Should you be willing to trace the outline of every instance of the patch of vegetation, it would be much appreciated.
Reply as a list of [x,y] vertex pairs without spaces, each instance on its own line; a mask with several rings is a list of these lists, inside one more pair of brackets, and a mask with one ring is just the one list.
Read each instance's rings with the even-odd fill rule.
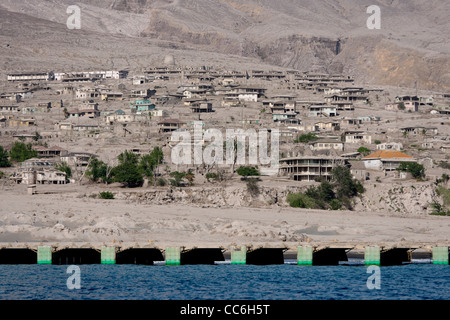
[[162,149],[158,147],[155,147],[150,154],[142,156],[139,162],[139,169],[142,173],[143,174],[148,177],[152,177],[154,174],[155,169],[162,163],[164,158]]
[[437,195],[441,196],[443,198],[443,202],[445,206],[449,206],[450,208],[450,189],[448,189],[442,186],[439,186],[436,191]]
[[425,177],[425,169],[423,165],[413,162],[402,162],[397,170],[399,171],[408,172],[416,179],[421,179]]
[[318,209],[317,205],[314,199],[310,198],[310,197],[303,193],[299,192],[300,193],[291,193],[287,195],[287,201],[291,207],[297,208]]
[[1,146],[0,147],[0,167],[10,167],[11,165],[10,161],[9,160],[9,155],[7,151]]
[[439,202],[435,200],[429,205],[431,205],[433,209],[432,213],[430,213],[430,215],[445,216],[450,216],[450,210],[445,210],[444,206],[439,203]]
[[255,167],[245,166],[241,166],[236,170],[237,174],[244,177],[253,176],[259,176],[260,174],[259,170]]
[[31,158],[37,157],[37,152],[34,150],[32,150],[32,145],[30,144],[26,144],[22,142],[15,142],[9,153],[9,156],[12,161],[21,162],[22,162]]
[[344,207],[347,209],[352,210],[352,198],[361,194],[365,191],[361,183],[353,178],[349,168],[345,167],[337,167],[332,170],[331,175],[332,177],[331,182],[326,181],[322,181],[319,186],[311,186],[303,193],[290,193],[287,197],[287,201],[291,207],[315,209],[325,209],[338,210]]
[[159,186],[165,186],[167,185],[167,181],[163,178],[158,178],[156,181],[156,185]]
[[125,151],[118,156],[119,164],[111,170],[111,175],[114,182],[126,183],[127,187],[133,188],[136,187],[141,187],[144,181],[142,171],[138,168],[139,155],[132,152]]
[[55,169],[65,173],[66,174],[66,178],[69,179],[72,177],[72,171],[70,166],[65,162],[61,162],[55,166]]
[[448,163],[450,162],[440,161],[438,165],[440,167],[446,169],[450,169],[450,163]]
[[142,156],[126,150],[118,156],[118,165],[114,167],[108,165],[102,161],[96,158],[91,159],[86,172],[86,177],[93,182],[102,182],[106,183],[117,182],[124,183],[128,187],[132,188],[142,186],[144,181],[144,176],[153,179],[155,175],[155,170],[163,161],[163,153],[160,147],[155,147],[150,154]]
[[190,184],[188,185],[193,185],[194,175],[190,170],[187,172],[181,172],[175,171],[170,173],[169,175],[173,178],[169,180],[169,182],[170,184],[175,187],[179,187],[185,184],[184,180],[188,180],[186,181]]
[[89,164],[85,174],[88,179],[93,182],[97,182],[101,181],[107,183],[112,181],[108,173],[112,170],[104,163],[104,162],[96,158],[92,158]]
[[224,179],[223,174],[219,172],[215,173],[210,172],[205,175],[205,176],[208,181],[208,182],[212,182],[210,180],[218,181],[222,181]]
[[366,156],[370,154],[371,152],[371,150],[366,147],[361,147],[357,150],[362,156]]
[[315,141],[319,139],[315,133],[306,133],[308,134],[303,134],[298,137],[298,138],[294,140],[294,143],[307,143]]
[[99,194],[99,197],[102,199],[114,199],[114,194],[108,191],[104,192],[100,192]]

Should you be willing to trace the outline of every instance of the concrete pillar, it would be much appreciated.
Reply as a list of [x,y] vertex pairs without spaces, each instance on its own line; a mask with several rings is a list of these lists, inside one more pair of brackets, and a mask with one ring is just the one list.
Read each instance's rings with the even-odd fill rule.
[[28,185],[27,187],[27,191],[28,195],[34,195],[36,192],[36,185]]
[[236,265],[242,264],[246,264],[247,251],[247,247],[245,246],[241,246],[243,247],[237,248],[235,247],[231,248],[231,264]]
[[449,251],[448,247],[433,247],[432,250],[432,256],[433,264],[449,264]]
[[166,265],[180,265],[181,263],[181,248],[179,247],[167,247],[165,251],[165,257]]
[[37,263],[40,264],[51,264],[52,262],[52,248],[49,246],[40,246],[38,247],[37,258]]
[[378,246],[366,246],[365,249],[364,255],[365,265],[380,265],[381,256],[380,253],[380,247]]
[[116,262],[116,249],[117,248],[113,247],[102,246],[101,251],[101,264],[115,264]]
[[299,246],[297,249],[297,264],[300,265],[312,265],[313,263],[313,247],[311,246]]

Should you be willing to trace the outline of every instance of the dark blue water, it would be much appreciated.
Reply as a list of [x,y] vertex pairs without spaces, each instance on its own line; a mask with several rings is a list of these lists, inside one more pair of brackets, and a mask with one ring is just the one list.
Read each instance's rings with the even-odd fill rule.
[[0,299],[39,300],[129,300],[294,300],[370,300],[377,299],[402,300],[406,299],[433,300],[450,300],[450,266],[446,265],[411,265],[380,267],[380,289],[369,289],[367,285],[369,275],[365,266],[336,266],[330,267],[286,265],[259,266],[245,265],[183,266],[92,265],[80,265],[81,289],[68,289],[67,280],[71,275],[66,273],[68,266],[44,265],[0,265]]

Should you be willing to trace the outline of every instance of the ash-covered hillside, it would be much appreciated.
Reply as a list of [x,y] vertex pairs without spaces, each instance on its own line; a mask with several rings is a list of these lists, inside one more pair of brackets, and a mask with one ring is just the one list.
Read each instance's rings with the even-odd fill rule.
[[[108,67],[112,65],[136,68],[158,60],[152,58],[168,50],[183,58],[185,62],[210,64],[247,63],[264,64],[309,71],[350,74],[360,81],[378,84],[413,87],[418,83],[419,88],[447,91],[450,87],[450,23],[447,18],[450,13],[450,2],[443,0],[424,1],[420,0],[319,0],[313,1],[299,0],[173,0],[84,0],[76,3],[81,9],[81,30],[68,30],[65,26],[68,16],[65,9],[74,2],[67,0],[4,0],[0,5],[1,24],[0,35],[2,60],[0,64],[7,70],[21,66],[20,55],[27,51],[29,59],[45,63],[52,62],[56,64],[84,63]],[[370,15],[366,10],[372,4],[381,8],[381,30],[368,30],[366,22]],[[11,43],[21,43],[20,48],[14,49]],[[10,44],[9,51],[4,51],[6,44]]]

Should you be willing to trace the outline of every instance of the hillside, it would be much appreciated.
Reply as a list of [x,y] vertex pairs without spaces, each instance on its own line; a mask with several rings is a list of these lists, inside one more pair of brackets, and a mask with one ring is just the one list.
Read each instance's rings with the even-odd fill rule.
[[[240,62],[258,65],[263,64],[308,71],[329,72],[342,72],[353,75],[358,81],[376,84],[414,87],[416,82],[421,89],[450,90],[450,23],[447,18],[450,11],[450,2],[443,0],[422,1],[372,0],[320,0],[316,1],[226,0],[109,0],[78,1],[82,14],[82,30],[68,30],[65,25],[68,15],[65,9],[74,3],[68,0],[4,0],[0,5],[0,17],[3,24],[0,33],[2,60],[0,64],[5,70],[13,70],[24,63],[20,56],[27,52],[27,58],[45,65],[49,63],[56,66],[82,63],[88,67],[94,66],[140,68],[159,60],[161,55],[169,51],[174,52],[178,62],[193,63],[214,64]],[[366,21],[370,15],[365,12],[369,5],[381,6],[381,30],[369,30],[366,26]],[[4,50],[7,43],[19,43],[20,47],[11,46],[9,52]],[[103,53],[99,58],[97,51]],[[336,48],[339,40],[338,55]]]

